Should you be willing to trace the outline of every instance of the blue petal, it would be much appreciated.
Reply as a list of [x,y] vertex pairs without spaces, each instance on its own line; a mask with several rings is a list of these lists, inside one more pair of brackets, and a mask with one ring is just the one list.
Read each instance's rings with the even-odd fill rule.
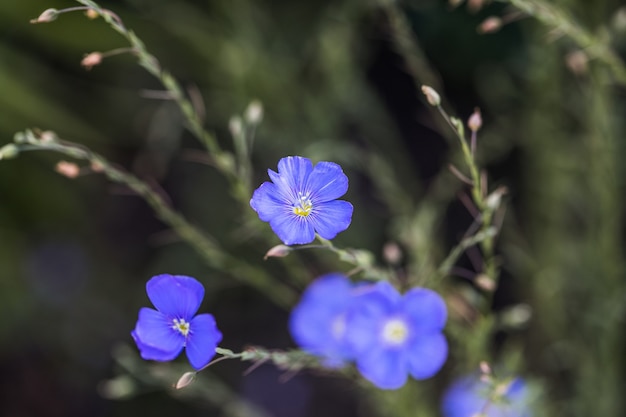
[[511,384],[508,391],[505,396],[505,401],[501,403],[494,403],[489,400],[489,386],[484,382],[480,380],[477,373],[457,379],[446,391],[443,397],[442,404],[442,413],[444,417],[472,417],[481,411],[489,401],[489,404],[486,415],[490,417],[530,417],[532,413],[528,387],[524,381],[520,378],[516,378]]
[[334,238],[339,233],[347,229],[350,224],[353,211],[353,206],[348,202],[340,200],[321,203],[313,203],[313,210],[309,217],[312,224],[315,230],[322,238],[330,240]]
[[276,216],[269,222],[272,229],[285,245],[304,244],[311,243],[315,238],[315,232],[312,223],[305,218],[292,213],[288,213]]
[[308,179],[306,190],[311,193],[311,197],[314,202],[326,202],[337,199],[345,194],[348,188],[348,179],[338,164],[331,162],[319,162],[315,166]]
[[131,334],[140,352],[142,359],[148,360],[165,361],[169,361],[175,359],[179,354],[182,347],[177,351],[170,352],[161,350],[144,344],[141,341],[134,330],[131,333]]
[[278,185],[295,191],[296,195],[298,191],[304,192],[306,183],[309,176],[313,170],[312,162],[307,158],[296,156],[290,156],[281,159],[278,163],[278,170],[279,176],[271,176],[273,182],[276,183],[278,181],[282,185],[276,184]]
[[250,206],[258,213],[259,217],[262,221],[268,222],[277,216],[282,216],[290,214],[292,210],[292,203],[293,199],[286,195],[274,184],[265,181],[253,194],[253,196],[250,202]]
[[166,361],[171,360],[178,356],[185,343],[185,339],[183,335],[172,328],[172,322],[170,318],[158,311],[148,308],[142,308],[139,312],[139,317],[132,335],[135,340],[140,351],[142,358],[151,360]]
[[392,349],[374,349],[367,354],[357,358],[357,367],[363,376],[379,388],[384,389],[397,389],[405,384],[408,376],[406,359],[404,351]]
[[400,295],[391,285],[386,282],[380,282],[374,285],[365,285],[355,290],[356,296],[347,316],[348,332],[346,336],[348,342],[357,355],[364,354],[373,349],[378,349],[380,345],[380,335],[385,321],[396,313],[396,308]]
[[430,378],[438,372],[444,364],[447,358],[448,352],[448,347],[446,339],[442,333],[435,333],[414,339],[407,348],[409,363],[409,369],[412,376],[416,379],[423,379]]
[[349,359],[351,354],[345,340],[346,323],[345,318],[346,312],[353,299],[351,294],[352,286],[348,278],[340,274],[329,274],[319,278],[310,285],[305,292],[300,303],[293,310],[290,319],[289,325],[292,336],[298,345],[313,354],[324,356],[328,359],[327,364],[338,365],[344,360]]
[[204,287],[195,278],[184,276],[175,276],[166,274],[156,276],[149,280],[146,286],[148,296],[155,307],[161,312],[171,318],[183,318],[189,321],[197,311],[202,301],[204,294]]
[[419,332],[426,332],[443,329],[447,318],[447,310],[446,305],[441,296],[432,290],[421,288],[413,288],[405,294],[401,303],[401,309],[411,324],[412,329]]
[[216,347],[222,339],[222,334],[217,328],[215,320],[213,316],[209,314],[202,314],[195,317],[190,324],[190,332],[187,338],[186,349],[186,353],[191,365],[195,370],[199,370],[209,363],[211,359],[215,354]]

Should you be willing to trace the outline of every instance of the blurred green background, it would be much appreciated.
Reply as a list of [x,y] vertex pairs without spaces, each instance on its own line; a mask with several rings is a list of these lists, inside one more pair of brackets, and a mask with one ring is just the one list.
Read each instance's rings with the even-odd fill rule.
[[[340,163],[351,180],[347,198],[356,206],[352,227],[336,239],[336,245],[369,249],[382,264],[384,244],[394,241],[406,250],[407,263],[421,263],[421,256],[433,256],[435,262],[460,239],[473,219],[456,196],[464,190],[445,167],[458,159],[457,144],[416,88],[421,82],[435,86],[445,97],[444,106],[464,120],[479,106],[485,122],[479,136],[479,161],[488,169],[491,187],[506,185],[508,210],[497,249],[502,266],[502,283],[491,306],[496,315],[519,305],[532,314],[528,322],[497,325],[480,347],[453,347],[447,366],[433,381],[412,384],[403,395],[423,393],[418,415],[437,415],[437,397],[453,377],[476,366],[476,358],[517,357],[516,370],[543,388],[542,413],[557,416],[623,416],[626,387],[624,225],[626,89],[614,81],[604,64],[592,60],[576,67],[571,53],[580,50],[573,42],[530,18],[510,23],[494,34],[479,34],[476,29],[486,17],[513,13],[506,4],[494,3],[478,11],[451,7],[445,0],[413,0],[390,6],[383,1],[119,0],[100,4],[115,11],[184,86],[204,99],[205,123],[226,150],[233,148],[227,122],[256,98],[264,104],[264,120],[257,132],[253,156],[255,184],[260,184],[282,156],[297,155]],[[282,349],[293,346],[286,329],[288,314],[255,290],[239,284],[225,271],[209,269],[193,250],[164,227],[142,200],[95,174],[69,180],[53,171],[59,154],[29,153],[0,164],[0,415],[6,416],[127,416],[136,415],[401,416],[401,401],[386,401],[348,380],[307,372],[281,383],[281,373],[268,364],[243,377],[247,364],[224,362],[207,372],[206,390],[175,394],[161,385],[177,374],[147,374],[134,352],[130,335],[140,307],[149,305],[143,286],[153,274],[170,273],[196,276],[208,289],[202,310],[213,313],[224,334],[223,346],[237,351],[250,344]],[[84,54],[127,46],[101,19],[89,20],[81,12],[64,14],[51,24],[29,25],[45,8],[73,7],[73,1],[0,2],[0,137],[8,144],[16,131],[36,127],[88,146],[161,189],[193,223],[213,234],[225,249],[272,274],[294,288],[320,274],[347,267],[322,254],[299,253],[294,259],[302,276],[291,278],[279,260],[261,261],[269,245],[248,229],[251,212],[232,198],[227,182],[211,166],[198,162],[203,149],[184,128],[183,118],[173,102],[152,97],[162,87],[127,54],[111,57],[89,71],[79,66]],[[581,25],[610,39],[616,51],[626,51],[626,13],[618,0],[557,0]],[[406,17],[417,45],[411,69],[393,41],[395,11]],[[441,282],[450,303],[473,290],[471,275]],[[461,259],[458,270],[479,272],[469,256]]]

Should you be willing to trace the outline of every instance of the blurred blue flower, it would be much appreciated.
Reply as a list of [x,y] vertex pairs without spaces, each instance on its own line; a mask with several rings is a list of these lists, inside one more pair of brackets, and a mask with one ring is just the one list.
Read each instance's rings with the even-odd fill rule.
[[139,312],[139,317],[135,328],[131,333],[139,349],[142,359],[161,361],[170,361],[177,357],[183,348],[186,348],[186,354],[193,368],[198,370],[207,365],[215,354],[215,350],[222,337],[221,332],[217,329],[214,317],[209,314],[201,314],[194,317],[202,301],[204,294],[204,287],[195,279],[191,277],[163,274],[151,278],[146,285],[147,294],[156,310],[149,308],[142,308]]
[[360,288],[354,304],[351,308],[347,321],[349,330],[346,334],[346,338],[352,348],[357,367],[363,376],[379,388],[386,389],[396,389],[404,385],[409,374],[416,379],[426,379],[437,373],[446,361],[448,349],[446,340],[442,332],[447,318],[447,310],[444,300],[435,292],[424,288],[414,288],[402,295],[387,282],[380,282],[374,285]]
[[315,238],[315,232],[325,239],[332,239],[350,225],[353,207],[348,201],[336,200],[347,192],[348,179],[339,165],[331,162],[319,162],[314,167],[309,159],[297,156],[282,158],[278,163],[278,173],[268,168],[268,174],[272,182],[264,182],[254,193],[250,202],[251,207],[257,212],[261,220],[269,223],[276,235],[287,245],[311,243]]
[[[456,380],[445,392],[442,403],[442,412],[445,417],[471,417],[479,415],[486,417],[531,417],[530,394],[527,384],[520,378],[516,378],[503,385],[493,386],[493,382],[484,382],[477,373]],[[498,398],[492,398],[497,393]]]
[[340,366],[347,360],[351,360],[351,353],[345,341],[346,328],[346,312],[355,299],[352,295],[353,286],[346,276],[338,273],[332,273],[323,276],[314,281],[304,293],[300,302],[292,311],[289,324],[291,335],[298,345],[309,353],[323,357],[326,365],[331,367]]

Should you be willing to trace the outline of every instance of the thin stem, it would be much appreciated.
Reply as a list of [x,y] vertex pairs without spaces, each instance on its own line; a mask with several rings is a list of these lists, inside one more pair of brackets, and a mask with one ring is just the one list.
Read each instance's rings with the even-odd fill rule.
[[170,207],[160,194],[147,184],[135,176],[115,166],[103,157],[83,146],[68,142],[62,141],[55,137],[51,140],[49,131],[47,140],[41,140],[32,131],[28,130],[23,133],[16,135],[16,146],[18,151],[46,150],[63,154],[81,160],[85,160],[98,167],[101,172],[112,181],[125,185],[146,201],[154,211],[157,217],[170,227],[199,254],[208,265],[216,269],[228,272],[235,278],[261,291],[279,306],[289,308],[295,303],[297,296],[292,289],[274,279],[262,270],[246,263],[242,259],[228,254],[220,247],[214,238],[195,227],[181,214]]
[[525,13],[535,18],[547,26],[559,31],[573,40],[580,48],[584,49],[586,54],[602,62],[610,69],[618,83],[622,85],[626,85],[626,64],[615,52],[611,47],[608,39],[594,35],[584,28],[571,16],[558,6],[543,0],[499,0],[497,1],[508,3]]

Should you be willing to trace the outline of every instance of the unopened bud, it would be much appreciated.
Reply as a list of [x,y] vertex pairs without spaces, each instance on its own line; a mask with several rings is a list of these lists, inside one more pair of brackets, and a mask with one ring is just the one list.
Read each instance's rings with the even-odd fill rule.
[[54,142],[57,138],[56,134],[52,131],[44,131],[39,134],[39,138],[40,142],[45,143],[47,143]]
[[493,16],[484,20],[478,27],[478,32],[482,34],[493,33],[497,32],[501,28],[503,24],[502,19],[498,17]]
[[0,160],[11,159],[15,157],[19,154],[19,148],[14,144],[8,144],[1,148],[0,149]]
[[488,208],[492,211],[496,210],[500,206],[502,198],[509,190],[504,186],[500,186],[490,194],[487,197],[485,203]]
[[485,274],[480,274],[475,278],[474,282],[478,288],[488,292],[493,292],[496,288],[496,284],[494,280],[487,275]]
[[234,116],[230,119],[229,124],[229,128],[230,132],[233,137],[237,137],[241,135],[243,132],[243,122],[240,116]]
[[267,252],[264,257],[264,261],[271,257],[286,257],[293,250],[291,247],[284,245],[281,244],[273,247],[269,250]]
[[431,87],[424,85],[421,88],[421,89],[427,100],[430,105],[433,106],[437,107],[439,106],[441,102],[440,95]]
[[479,366],[482,374],[485,375],[490,375],[492,372],[490,365],[485,361],[481,361]]
[[481,128],[482,124],[482,119],[480,110],[476,107],[474,111],[472,114],[469,118],[467,124],[469,128],[472,132],[476,132]]
[[102,53],[98,52],[93,52],[88,54],[83,58],[81,62],[81,66],[85,67],[88,71],[89,70],[93,67],[100,64],[102,61],[103,57]]
[[383,250],[383,257],[389,264],[394,265],[398,264],[402,259],[402,251],[400,247],[394,242],[389,242],[384,245]]
[[90,167],[93,172],[100,173],[104,171],[104,166],[99,162],[95,161],[91,162],[91,163]]
[[261,122],[263,117],[263,107],[261,102],[257,100],[253,100],[248,106],[245,111],[244,115],[246,122],[250,124],[255,125]]
[[56,164],[55,170],[60,174],[68,178],[72,179],[77,177],[80,173],[80,169],[77,164],[65,161],[61,161]]
[[507,326],[505,327],[516,329],[521,328],[527,325],[529,320],[532,318],[532,308],[527,304],[518,304],[508,308],[501,313],[500,318],[502,325]]
[[485,0],[468,0],[467,7],[470,11],[470,12],[474,13],[477,12],[484,6]]
[[59,12],[58,10],[53,8],[49,8],[42,12],[38,18],[30,20],[30,23],[33,24],[44,23],[51,22],[57,19]]
[[189,385],[194,381],[196,376],[196,372],[185,372],[179,379],[175,385],[176,390],[177,389],[181,389]]
[[85,13],[86,16],[90,19],[95,19],[99,17],[99,13],[95,10],[93,9],[88,9]]
[[581,50],[568,53],[565,58],[566,64],[572,73],[578,76],[585,75],[588,71],[588,63],[589,59],[586,53]]
[[455,8],[462,4],[464,0],[449,0],[449,3],[451,7]]

